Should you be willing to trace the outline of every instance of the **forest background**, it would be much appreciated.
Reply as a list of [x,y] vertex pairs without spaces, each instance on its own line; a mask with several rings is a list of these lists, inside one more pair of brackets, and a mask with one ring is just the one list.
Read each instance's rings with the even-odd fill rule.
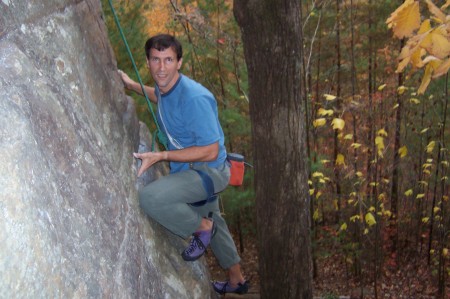
[[[440,36],[423,36],[449,21],[448,1],[418,1],[331,0],[303,1],[304,71],[304,94],[305,118],[308,130],[307,147],[310,169],[310,210],[312,234],[314,275],[314,295],[333,299],[337,294],[368,298],[447,298],[450,291],[449,275],[450,217],[448,171],[448,154],[449,130],[446,124],[448,109],[448,77],[445,60],[450,54],[449,29]],[[182,72],[200,82],[214,93],[218,103],[228,151],[242,153],[251,164],[252,154],[247,73],[239,29],[233,16],[231,0],[206,1],[155,0],[137,1],[113,0],[114,5],[140,74],[145,84],[153,84],[146,68],[143,46],[149,36],[160,32],[173,34],[183,42],[184,52]],[[253,170],[248,167],[243,187],[229,187],[221,196],[222,209],[246,262],[244,268],[257,284],[256,222],[254,209]],[[108,1],[102,0],[110,37],[120,69],[137,78],[112,16]],[[139,117],[154,131],[155,127],[144,98],[134,96]],[[439,70],[439,60],[445,71],[431,79]],[[400,32],[398,24],[408,29]],[[425,37],[431,40],[424,46]]]

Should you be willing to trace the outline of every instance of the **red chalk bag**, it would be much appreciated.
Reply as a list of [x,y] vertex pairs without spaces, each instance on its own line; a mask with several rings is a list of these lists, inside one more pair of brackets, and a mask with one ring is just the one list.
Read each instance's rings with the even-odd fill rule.
[[227,158],[231,165],[230,169],[231,177],[230,175],[229,185],[234,186],[241,186],[243,182],[245,166],[244,165],[244,156],[236,153],[228,153]]

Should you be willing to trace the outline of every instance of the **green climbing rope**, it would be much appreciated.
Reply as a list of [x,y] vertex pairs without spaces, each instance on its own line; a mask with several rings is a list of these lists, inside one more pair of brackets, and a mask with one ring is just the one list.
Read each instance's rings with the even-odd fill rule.
[[168,141],[167,136],[162,132],[160,128],[152,106],[144,87],[143,83],[138,70],[136,66],[135,61],[132,54],[121,26],[117,15],[111,0],[108,0],[114,17],[115,22],[126,48],[128,54],[132,63],[134,70],[136,74],[144,96],[146,100],[147,104],[157,128],[157,131],[153,135],[152,146],[151,150],[154,151],[155,147],[155,137],[157,136],[160,143],[167,149]]

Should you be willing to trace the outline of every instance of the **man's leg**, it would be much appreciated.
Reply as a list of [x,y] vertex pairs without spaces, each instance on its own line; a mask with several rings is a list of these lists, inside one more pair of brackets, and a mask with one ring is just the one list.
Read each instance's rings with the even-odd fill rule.
[[146,214],[175,234],[187,239],[200,225],[202,219],[202,215],[192,209],[187,203],[191,203],[206,198],[206,191],[204,190],[200,176],[195,171],[189,170],[162,177],[144,187],[140,192],[140,204]]
[[225,221],[222,217],[220,213],[218,201],[214,201],[199,208],[199,213],[204,214],[209,212],[207,211],[213,212],[213,219],[216,225],[217,230],[216,235],[212,239],[210,244],[213,252],[221,267],[228,270],[228,281],[217,281],[213,282],[213,286],[216,291],[223,294],[228,293],[236,293],[243,294],[248,292],[249,285],[242,274],[241,267],[239,263],[241,259],[238,254],[237,249]]

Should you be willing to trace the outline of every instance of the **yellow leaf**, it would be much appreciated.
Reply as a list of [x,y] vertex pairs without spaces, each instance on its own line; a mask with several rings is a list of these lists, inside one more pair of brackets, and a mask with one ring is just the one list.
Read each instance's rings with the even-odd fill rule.
[[379,129],[381,130],[378,130],[377,135],[382,136],[388,137],[386,136],[388,136],[387,132],[383,129]]
[[340,227],[340,229],[338,230],[342,231],[346,231],[347,229],[347,224],[344,222]]
[[384,210],[384,215],[388,217],[389,219],[392,215],[392,212],[388,210],[386,210],[385,212]]
[[399,63],[397,68],[395,72],[397,73],[401,73],[411,60],[412,54],[414,52],[411,52],[408,46],[408,45],[403,48],[399,57],[400,62]]
[[431,45],[428,47],[426,47],[426,50],[432,55],[440,59],[443,59],[447,57],[450,53],[450,42],[448,39],[447,33],[439,29],[441,28],[438,28],[429,33],[431,41]]
[[428,223],[429,219],[429,217],[426,217],[422,218],[422,223],[426,223],[424,224]]
[[378,91],[382,91],[386,86],[388,84],[383,84],[378,87]]
[[449,251],[448,248],[443,248],[442,253],[443,256],[446,257],[447,257]]
[[316,195],[317,200],[322,194],[321,190],[320,192],[319,190]]
[[438,66],[433,74],[432,78],[436,78],[445,74],[449,71],[450,67],[450,58],[448,58],[445,60]]
[[330,162],[330,160],[324,159],[323,159],[319,161],[323,164],[326,164]]
[[316,178],[317,177],[323,177],[324,176],[323,173],[319,172],[314,172],[312,175],[312,177]]
[[362,172],[358,171],[357,173],[356,171],[356,175],[359,177],[362,177],[363,176]]
[[312,197],[313,193],[314,195],[315,189],[309,189],[309,193]]
[[373,206],[372,206],[367,210],[370,212],[374,212],[375,211],[375,207]]
[[395,104],[392,109],[394,110],[398,108],[399,106],[399,104]]
[[422,166],[423,169],[427,169],[431,167],[433,164],[429,163],[424,163]]
[[313,217],[314,220],[318,220],[319,218],[319,212],[317,208],[314,212]]
[[432,29],[431,22],[431,20],[429,19],[425,19],[427,20],[424,20],[420,26],[420,27],[417,33],[418,35],[426,33]]
[[313,125],[314,127],[318,127],[322,126],[326,124],[326,119],[324,118],[319,118],[313,121]]
[[421,132],[421,134],[426,133],[429,129],[430,128],[426,128],[422,130],[421,130],[420,134]]
[[361,144],[357,143],[352,143],[351,146],[352,147],[355,149],[359,148],[360,146],[361,148]]
[[442,198],[446,203],[449,199],[449,196],[444,195]]
[[334,112],[332,109],[328,109],[327,111],[327,109],[319,108],[318,113],[319,116],[331,116],[335,113]]
[[428,86],[431,80],[432,70],[431,66],[429,65],[427,65],[425,69],[425,73],[422,80],[421,84],[418,90],[418,92],[419,94],[423,94]]
[[343,129],[345,125],[345,121],[341,119],[338,118],[334,118],[332,122],[333,128],[334,129],[343,130]]
[[377,148],[378,155],[381,157],[383,156],[383,151],[385,147],[384,142],[384,138],[380,136],[377,136],[375,139],[375,144]]
[[433,3],[429,0],[425,0],[426,4],[427,3],[429,11],[438,19],[443,23],[446,21],[446,15]]
[[352,199],[350,199],[346,202],[350,205],[355,201]]
[[338,200],[336,199],[334,199],[333,202],[334,207],[336,211],[340,210],[338,208]]
[[429,141],[431,142],[427,145],[426,150],[427,153],[432,153],[435,146],[435,141]]
[[414,68],[419,68],[423,67],[424,63],[421,58],[426,54],[425,48],[433,43],[429,35],[432,29],[431,24],[429,18],[422,23],[416,36],[410,38],[406,44],[402,49],[400,54],[398,58],[400,62],[396,71],[397,73],[402,72],[410,61]]
[[407,87],[403,86],[401,86],[397,88],[397,92],[400,96],[401,95],[407,90]]
[[410,59],[411,63],[415,68],[419,68],[423,67],[424,63],[422,59],[422,58],[426,53],[426,52],[423,48],[419,47],[415,47],[411,52]]
[[308,180],[308,185],[312,186],[311,185],[314,183],[310,180]]
[[405,193],[405,197],[406,195],[408,197],[412,195],[413,194],[413,190],[412,189],[408,189],[410,190],[405,191],[404,195]]
[[431,253],[433,255],[435,252],[434,248],[433,250],[432,248],[430,251],[430,255]]
[[418,29],[420,25],[420,19],[419,2],[411,0],[406,0],[402,5],[395,10],[387,20],[388,27],[393,29],[393,32],[396,37],[400,39],[411,36],[414,30]]
[[425,72],[423,76],[421,84],[418,90],[418,94],[423,94],[427,88],[431,80],[432,74],[436,64],[431,61],[426,65],[425,70]]
[[364,231],[364,235],[367,235],[369,232],[370,231],[366,228]]
[[365,215],[365,219],[366,223],[370,226],[372,226],[376,224],[376,222],[375,218],[372,213],[371,214],[370,212]]
[[345,140],[352,140],[353,138],[353,134],[346,134],[344,137]]
[[411,103],[416,104],[420,104],[420,100],[419,100],[416,98],[411,98],[410,101]]
[[324,184],[326,181],[324,179],[320,178],[319,181],[319,183]]
[[355,222],[356,220],[360,220],[360,216],[359,215],[355,215],[350,217],[350,221]]
[[336,96],[328,94],[324,94],[324,96],[327,101],[331,101],[336,99]]
[[419,199],[424,198],[425,194],[418,194],[416,197],[416,199]]
[[446,0],[448,1],[440,8],[443,10],[445,10],[449,5],[450,7],[450,0]]
[[440,211],[440,208],[438,207],[434,207],[433,212],[434,210],[435,215],[436,214]]
[[344,155],[340,154],[338,154],[336,158],[336,160],[335,164],[338,165],[345,165],[345,159]]
[[398,151],[400,158],[405,158],[403,157],[407,156],[408,152],[408,150],[406,146],[402,146],[404,147],[401,147]]

